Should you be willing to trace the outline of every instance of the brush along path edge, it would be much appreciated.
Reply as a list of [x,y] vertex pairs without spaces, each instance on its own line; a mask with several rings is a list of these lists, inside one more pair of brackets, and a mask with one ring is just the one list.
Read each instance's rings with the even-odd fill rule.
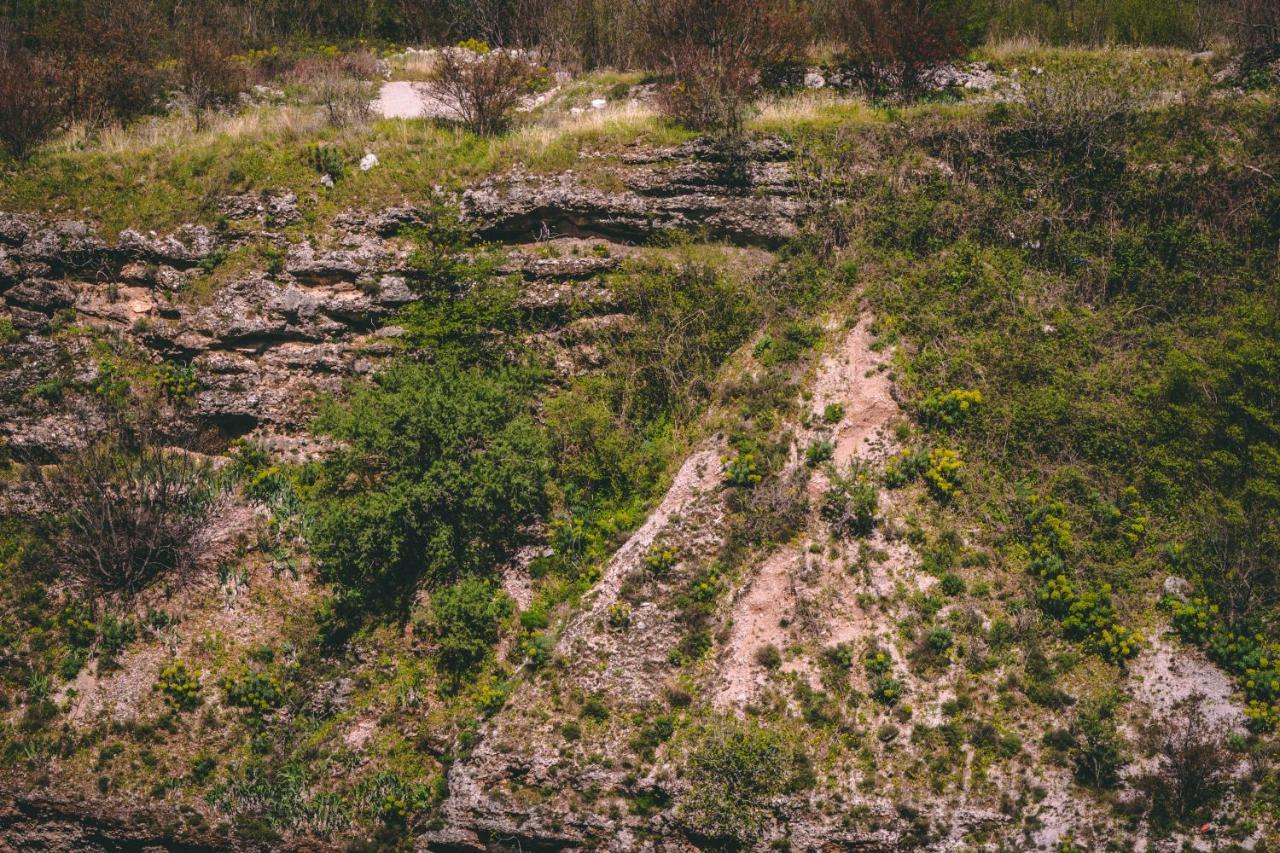
[[[635,849],[634,830],[653,829],[648,820],[630,816],[611,820],[594,809],[581,809],[577,793],[593,787],[605,789],[622,787],[625,771],[579,760],[583,746],[575,740],[566,746],[565,728],[546,715],[529,714],[532,709],[562,707],[566,696],[592,697],[609,711],[609,719],[586,727],[583,743],[618,736],[611,726],[625,711],[651,705],[665,686],[671,670],[669,656],[680,638],[672,608],[661,605],[662,595],[712,555],[728,530],[721,488],[723,447],[714,439],[685,460],[664,497],[647,521],[615,552],[582,610],[569,622],[556,645],[550,675],[529,674],[503,708],[482,730],[471,754],[451,767],[448,778],[450,795],[444,806],[445,829],[420,836],[418,849],[483,849],[484,838],[519,839],[543,846],[572,847],[612,839],[609,849]],[[609,626],[609,610],[620,598],[628,580],[656,584],[645,588],[624,632]],[[682,558],[661,581],[652,581],[644,559],[653,545],[677,544]],[[531,802],[529,791],[550,792]]]
[[[741,590],[734,605],[731,633],[719,660],[714,702],[717,706],[742,708],[758,695],[769,678],[769,671],[756,660],[759,650],[769,645],[782,649],[805,634],[807,639],[814,639],[802,625],[797,625],[797,608],[805,598],[834,583],[845,586],[845,577],[823,579],[810,572],[811,558],[803,552],[802,543],[789,543],[767,556]],[[800,431],[786,475],[803,464],[799,449],[820,436],[834,443],[833,461],[842,470],[853,460],[874,461],[891,453],[886,430],[900,413],[887,372],[887,355],[872,349],[871,320],[864,316],[820,364],[812,389],[811,409],[820,413],[829,403],[843,406],[843,415],[835,425]],[[846,641],[865,632],[858,615],[849,610],[849,595],[845,593],[817,627],[828,636]],[[823,526],[817,515],[817,505],[828,478],[818,469],[810,480],[811,529]],[[893,569],[905,570],[910,554],[895,552]],[[787,661],[784,670],[803,668],[795,661]]]

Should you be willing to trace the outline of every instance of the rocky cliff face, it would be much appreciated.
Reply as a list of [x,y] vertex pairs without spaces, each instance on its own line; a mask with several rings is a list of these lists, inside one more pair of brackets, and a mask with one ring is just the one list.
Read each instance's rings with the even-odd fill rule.
[[[340,215],[326,231],[297,240],[282,231],[300,218],[292,192],[224,198],[220,208],[229,226],[215,231],[195,224],[163,236],[126,230],[110,245],[89,224],[0,213],[0,304],[18,334],[0,371],[3,436],[15,453],[50,460],[75,434],[52,408],[29,394],[42,385],[92,383],[97,367],[81,343],[56,341],[51,333],[70,324],[83,325],[137,347],[148,359],[192,366],[197,377],[196,413],[231,437],[253,434],[283,453],[307,451],[301,432],[316,394],[337,392],[351,378],[369,374],[395,348],[399,330],[389,323],[396,309],[414,300],[415,271],[409,261],[412,245],[400,235],[430,214],[412,205]],[[567,332],[554,326],[555,307],[577,300],[606,315],[611,305],[598,276],[616,267],[629,245],[669,230],[694,231],[744,245],[775,245],[791,234],[801,206],[794,194],[784,145],[758,145],[733,169],[708,145],[695,144],[673,149],[635,151],[593,177],[616,188],[598,190],[573,173],[540,177],[518,172],[485,182],[463,194],[460,205],[468,221],[487,239],[511,242],[501,273],[521,276],[527,307],[546,316],[551,345]],[[227,274],[227,258],[252,246],[275,258],[266,268],[249,267]],[[602,239],[619,244],[601,253],[588,250]]]

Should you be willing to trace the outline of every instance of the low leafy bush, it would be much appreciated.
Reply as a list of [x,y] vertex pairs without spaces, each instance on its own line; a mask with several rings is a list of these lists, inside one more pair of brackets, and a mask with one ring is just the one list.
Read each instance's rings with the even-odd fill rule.
[[225,677],[222,684],[226,700],[229,705],[246,709],[256,716],[260,717],[281,706],[286,698],[278,677],[271,672],[243,671],[237,674]]
[[936,448],[928,454],[928,466],[924,473],[925,482],[939,500],[946,501],[953,497],[960,486],[961,460],[956,452],[947,448]]
[[632,612],[630,606],[624,602],[616,602],[609,606],[607,611],[606,618],[610,627],[616,630],[624,630],[631,626],[632,618]]
[[964,579],[955,573],[948,572],[941,578],[939,587],[945,596],[954,597],[964,594],[966,587]]
[[766,669],[776,669],[780,667],[782,662],[782,657],[778,648],[772,644],[767,644],[758,649],[755,655],[755,659],[758,664]]
[[805,462],[808,467],[815,467],[830,460],[834,456],[835,445],[831,440],[819,438],[811,442],[805,450]]
[[400,363],[381,374],[373,386],[357,391],[346,405],[329,407],[318,422],[321,429],[346,443],[321,464],[311,498],[315,518],[311,531],[311,548],[322,578],[338,585],[351,600],[375,606],[404,604],[422,578],[441,583],[456,577],[481,574],[504,562],[526,535],[525,527],[545,512],[548,468],[545,438],[529,413],[519,375],[443,364]]
[[646,570],[656,577],[662,577],[677,563],[678,557],[676,549],[670,546],[652,545],[646,553],[643,560]]
[[763,478],[756,461],[755,454],[748,452],[743,452],[728,461],[725,467],[725,484],[740,488],[750,488],[758,484]]
[[759,837],[771,812],[770,803],[774,797],[804,789],[815,784],[808,757],[797,742],[783,732],[734,718],[719,718],[707,723],[697,732],[686,761],[685,774],[690,783],[677,802],[677,815],[689,828],[703,837],[747,846]]
[[954,389],[945,392],[936,391],[929,395],[921,404],[921,417],[926,422],[950,430],[961,426],[973,413],[982,402],[982,394],[976,390]]
[[179,711],[191,711],[201,704],[201,687],[197,675],[189,670],[183,661],[177,660],[162,668],[155,686],[172,708]]
[[490,582],[478,577],[468,577],[434,592],[431,602],[431,635],[437,645],[436,658],[454,688],[461,684],[461,679],[486,658],[497,639],[500,625],[511,613],[511,599]]
[[900,452],[891,457],[886,464],[883,477],[884,483],[887,488],[894,489],[902,488],[917,480],[929,468],[929,454],[922,450],[914,450],[908,449]]
[[327,176],[335,182],[339,180],[346,174],[346,162],[344,153],[335,145],[324,143],[315,143],[308,146],[305,151],[305,159],[318,175]]
[[864,536],[870,533],[874,527],[879,503],[879,493],[870,473],[855,465],[844,476],[831,471],[829,485],[823,496],[821,513],[837,536]]

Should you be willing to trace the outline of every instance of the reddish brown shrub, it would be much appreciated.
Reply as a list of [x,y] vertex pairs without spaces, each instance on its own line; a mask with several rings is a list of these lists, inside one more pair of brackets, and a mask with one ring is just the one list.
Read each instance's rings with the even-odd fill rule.
[[472,49],[467,46],[443,51],[432,76],[444,101],[449,104],[463,124],[476,133],[488,135],[502,131],[510,125],[512,115],[521,98],[532,92],[546,72],[523,53],[502,50]]
[[882,96],[895,92],[909,96],[920,92],[925,72],[963,53],[963,45],[958,35],[958,21],[935,0],[849,0],[836,6],[832,14],[831,31],[844,46],[846,66],[870,95]]
[[0,144],[15,158],[22,159],[54,132],[65,118],[65,103],[60,76],[54,66],[42,59],[14,51],[10,52],[0,46]]
[[198,129],[203,126],[206,111],[233,103],[245,84],[244,67],[234,60],[226,47],[206,33],[197,30],[189,33],[180,42],[178,52],[178,70],[179,84],[190,100]]
[[665,112],[691,128],[738,134],[751,104],[760,92],[760,69],[795,56],[808,38],[804,18],[793,4],[776,0],[653,0],[646,20],[649,61],[673,79],[660,93],[660,102]]

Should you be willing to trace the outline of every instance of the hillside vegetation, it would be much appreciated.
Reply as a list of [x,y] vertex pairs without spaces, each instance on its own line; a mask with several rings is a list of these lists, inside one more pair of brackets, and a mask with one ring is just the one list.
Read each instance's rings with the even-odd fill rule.
[[[1271,849],[1280,833],[1280,48],[1268,4],[1021,4],[660,2],[644,6],[584,3],[449,4],[225,3],[205,18],[173,3],[121,4],[112,23],[85,4],[0,5],[0,122],[7,151],[0,186],[0,849],[1046,849]],[[385,82],[414,82],[439,115],[379,119],[368,106]],[[118,75],[98,88],[71,21],[98,26]],[[39,128],[21,110],[17,73],[57,103]],[[107,37],[128,20],[178,33],[141,49]],[[405,51],[405,40],[458,46]]]

